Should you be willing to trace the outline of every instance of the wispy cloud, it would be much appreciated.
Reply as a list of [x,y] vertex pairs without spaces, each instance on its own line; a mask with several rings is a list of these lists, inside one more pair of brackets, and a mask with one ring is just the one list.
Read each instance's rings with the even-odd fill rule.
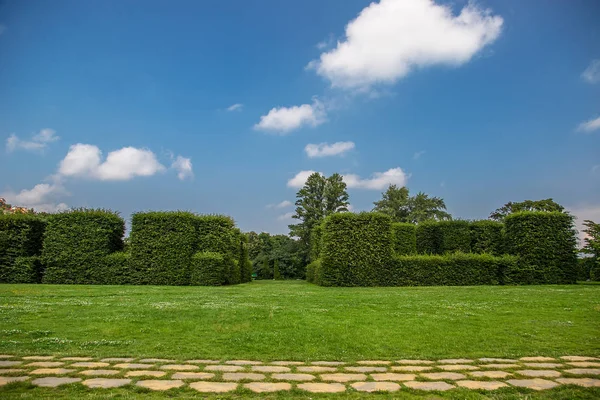
[[29,140],[22,140],[14,133],[9,136],[6,141],[6,149],[9,153],[19,149],[29,151],[40,151],[44,149],[52,142],[54,142],[60,139],[60,137],[56,135],[56,131],[50,128],[46,128],[41,130]]
[[296,214],[293,212],[289,212],[287,213],[286,213],[277,217],[277,219],[281,221],[282,220],[288,220],[292,219],[292,217]]
[[381,190],[392,184],[400,186],[405,186],[409,176],[401,168],[397,167],[388,170],[384,172],[374,172],[370,178],[361,178],[355,174],[347,174],[343,175],[343,179],[349,188],[365,189],[372,190]]
[[291,201],[285,200],[281,202],[276,204],[271,204],[267,205],[267,208],[274,209],[279,209],[288,207],[294,205]]
[[600,82],[600,59],[594,59],[590,64],[581,74],[582,79],[587,82],[593,84]]
[[243,104],[239,103],[237,103],[232,105],[227,108],[227,111],[241,111],[243,108]]
[[586,133],[590,133],[596,130],[600,129],[600,117],[593,119],[583,122],[578,126],[577,131],[585,132]]
[[267,114],[260,117],[260,121],[254,125],[254,129],[284,135],[305,125],[315,127],[326,121],[326,114],[324,106],[318,99],[314,98],[312,104],[303,104],[299,106],[283,107],[276,107],[271,109]]
[[350,141],[345,142],[338,142],[330,144],[326,143],[314,144],[306,144],[305,151],[309,158],[314,158],[325,157],[330,156],[341,155],[355,148],[355,143]]

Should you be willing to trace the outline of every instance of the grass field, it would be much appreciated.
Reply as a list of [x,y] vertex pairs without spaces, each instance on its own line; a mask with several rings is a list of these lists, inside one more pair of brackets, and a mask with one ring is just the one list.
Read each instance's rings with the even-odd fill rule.
[[323,288],[300,281],[259,281],[254,283],[227,287],[62,286],[54,285],[0,285],[0,353],[27,354],[83,355],[105,357],[128,356],[163,357],[180,359],[193,358],[276,360],[339,360],[468,357],[515,357],[531,355],[600,355],[600,285],[504,287],[339,288]]

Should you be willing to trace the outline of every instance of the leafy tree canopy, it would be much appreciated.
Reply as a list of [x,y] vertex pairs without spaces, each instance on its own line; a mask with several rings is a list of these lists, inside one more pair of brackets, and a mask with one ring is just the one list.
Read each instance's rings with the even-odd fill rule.
[[438,197],[431,197],[421,191],[414,196],[410,196],[408,188],[395,185],[390,185],[386,191],[382,195],[381,200],[374,202],[374,206],[373,211],[379,212],[390,216],[394,222],[420,223],[425,221],[436,220],[448,220],[452,218],[450,214],[446,211],[446,206],[444,200]]
[[490,219],[498,221],[503,221],[506,216],[518,212],[525,211],[564,212],[564,207],[554,201],[550,197],[549,199],[537,200],[527,200],[520,202],[509,202],[507,203],[490,214]]

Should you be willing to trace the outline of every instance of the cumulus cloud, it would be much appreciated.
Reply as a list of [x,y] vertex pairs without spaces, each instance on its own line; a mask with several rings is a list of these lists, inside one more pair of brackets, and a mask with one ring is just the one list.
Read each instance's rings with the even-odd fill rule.
[[187,178],[193,178],[194,174],[193,175],[192,163],[190,158],[186,158],[181,156],[177,156],[170,167],[174,169],[178,172],[178,177],[180,180],[184,180]]
[[288,207],[293,205],[294,203],[290,202],[292,201],[285,200],[281,202],[276,204],[271,204],[267,205],[267,208],[272,208],[279,209]]
[[580,242],[580,246],[584,244],[584,240],[587,236],[583,231],[584,228],[583,223],[586,220],[591,220],[595,222],[600,222],[600,205],[579,205],[581,206],[567,207],[567,208],[570,213],[576,217],[576,227],[579,233],[578,238]]
[[309,176],[316,172],[317,171],[309,170],[304,170],[299,172],[292,178],[287,182],[287,186],[293,188],[299,188],[303,187],[305,183]]
[[400,167],[390,169],[384,172],[375,172],[372,177],[363,179],[355,174],[349,174],[343,175],[343,179],[348,188],[352,188],[374,190],[381,190],[392,184],[400,186],[404,186],[408,180],[408,176]]
[[35,185],[32,189],[24,189],[17,193],[13,192],[4,193],[1,197],[4,197],[10,204],[34,209],[40,212],[54,212],[67,210],[69,208],[67,204],[61,202],[57,204],[57,199],[68,194],[64,187],[58,182],[53,183],[43,183]]
[[589,83],[594,84],[600,82],[600,59],[594,59],[590,64],[583,72],[581,75],[582,79]]
[[101,180],[128,180],[138,176],[151,176],[166,169],[165,167],[157,161],[155,154],[149,150],[139,149],[132,147],[126,147],[109,153],[105,161],[101,163],[102,153],[97,146],[79,143],[71,146],[68,153],[61,162],[59,168],[59,174],[64,176],[79,177]]
[[345,30],[345,38],[332,50],[322,53],[319,59],[309,63],[308,68],[314,68],[317,73],[330,81],[332,86],[349,89],[364,89],[378,83],[391,84],[402,78],[416,68],[438,65],[460,66],[472,59],[474,55],[493,42],[500,36],[503,23],[502,17],[493,14],[488,10],[484,10],[471,3],[467,4],[455,17],[450,6],[437,4],[432,0],[383,0],[372,3],[361,11],[357,18],[349,22]]
[[243,104],[239,103],[237,103],[232,105],[227,108],[227,111],[241,111],[243,107]]
[[260,121],[254,125],[254,129],[275,133],[283,135],[287,134],[294,130],[306,125],[314,127],[323,123],[326,119],[326,114],[324,106],[318,99],[314,99],[312,104],[303,104],[299,106],[285,107],[276,107],[271,109],[267,114],[260,117]]
[[286,213],[277,217],[278,220],[287,220],[292,219],[293,215],[295,215],[295,213],[293,212],[290,212]]
[[54,142],[60,139],[60,137],[56,135],[56,131],[52,129],[46,128],[37,133],[29,140],[22,140],[14,133],[9,136],[6,141],[6,148],[8,152],[11,152],[20,149],[28,151],[37,151],[45,149],[49,143]]
[[313,158],[340,155],[355,148],[354,142],[349,141],[347,142],[338,142],[331,144],[326,143],[314,144],[306,144],[305,151],[309,158]]
[[585,132],[586,133],[590,133],[596,130],[600,129],[600,117],[593,119],[583,122],[578,126],[577,131]]

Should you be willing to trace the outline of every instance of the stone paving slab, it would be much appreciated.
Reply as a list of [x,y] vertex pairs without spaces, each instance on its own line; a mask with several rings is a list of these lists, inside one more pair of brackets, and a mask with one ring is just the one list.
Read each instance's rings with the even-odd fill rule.
[[526,362],[522,365],[532,368],[559,368],[563,366],[562,364],[554,363],[536,363]]
[[144,363],[174,363],[177,361],[175,360],[170,359],[152,358],[146,358],[144,359],[140,359],[139,362]]
[[104,362],[117,362],[128,363],[134,361],[134,358],[104,358],[99,361]]
[[445,382],[437,381],[439,382],[430,382],[412,381],[407,382],[403,384],[412,389],[422,390],[427,391],[444,391],[456,388],[456,387]]
[[367,376],[364,374],[356,373],[352,374],[344,373],[337,373],[333,374],[324,374],[320,375],[321,379],[324,381],[345,382],[366,380]]
[[54,356],[26,356],[21,358],[24,360],[41,361],[45,361],[54,359],[56,357]]
[[171,389],[180,387],[184,385],[184,382],[180,380],[143,380],[136,383],[137,386],[153,390],[159,391],[163,391]]
[[371,377],[376,381],[408,381],[413,380],[417,377],[416,376],[415,374],[408,374],[388,373],[382,373],[378,374],[371,374]]
[[36,375],[63,375],[71,373],[76,371],[75,369],[57,368],[42,368],[31,371],[29,374]]
[[551,357],[537,356],[533,356],[535,357],[522,357],[518,360],[524,361],[543,362],[552,361],[556,361],[556,359]]
[[365,373],[372,372],[386,372],[388,368],[384,367],[370,367],[364,366],[362,367],[345,367],[344,369],[348,371],[355,372]]
[[379,360],[367,360],[363,361],[357,361],[357,364],[362,365],[387,365],[391,364],[391,361]]
[[504,371],[477,371],[469,373],[470,375],[475,377],[482,378],[503,379],[509,376],[512,376],[512,374]]
[[221,361],[215,360],[211,360],[200,359],[196,360],[187,360],[186,363],[199,364],[217,364]]
[[396,383],[390,382],[357,382],[350,384],[354,389],[361,392],[366,392],[387,391],[396,391],[400,389],[400,385]]
[[230,381],[238,381],[245,380],[258,381],[263,380],[267,377],[263,374],[255,373],[237,373],[233,372],[235,373],[224,373],[222,377],[223,380]]
[[225,364],[238,365],[258,365],[263,364],[263,363],[259,361],[243,360],[231,360],[229,361],[225,361]]
[[527,388],[535,390],[541,390],[550,389],[559,385],[553,381],[542,379],[534,379],[522,380],[512,379],[507,381],[510,385],[520,387]]
[[118,379],[96,378],[91,379],[83,380],[82,384],[87,386],[91,388],[112,388],[121,387],[127,385],[131,383],[131,379]]
[[235,372],[242,371],[244,368],[242,366],[234,365],[209,365],[204,368],[205,371],[218,371],[231,372]]
[[517,373],[517,374],[530,377],[552,378],[560,377],[561,373],[557,371],[551,370],[520,370],[515,372]]
[[406,365],[429,365],[434,364],[434,362],[429,360],[420,360],[416,359],[418,360],[397,360],[396,363]]
[[557,378],[556,381],[563,384],[567,384],[576,385],[584,387],[600,387],[600,379],[584,378]]
[[289,372],[292,370],[288,367],[284,366],[252,366],[251,369],[253,371],[270,373]]
[[453,371],[472,370],[477,370],[480,368],[479,367],[472,365],[451,364],[447,365],[441,365],[437,367],[445,371]]
[[34,362],[26,364],[25,366],[32,367],[57,367],[61,366],[65,364],[64,362],[55,362],[41,361],[37,361],[39,362]]
[[3,374],[21,373],[25,372],[27,370],[23,369],[0,369],[0,373]]
[[95,368],[108,367],[110,364],[106,362],[75,362],[77,363],[70,364],[69,367],[84,368]]
[[44,387],[55,387],[67,384],[70,384],[78,382],[82,380],[79,378],[55,377],[47,377],[43,378],[39,378],[32,381],[31,383],[37,386]]
[[232,391],[237,388],[237,383],[230,383],[210,382],[206,382],[198,382],[190,383],[190,387],[200,392],[215,393],[220,393]]
[[17,357],[13,355],[2,354],[1,356],[0,354],[0,359],[3,359],[13,358]]
[[192,365],[174,364],[169,364],[167,365],[163,365],[159,368],[164,370],[181,371],[191,371],[198,370],[201,368],[196,365]]
[[333,366],[339,366],[347,364],[345,362],[333,361],[317,361],[310,363],[314,365]]
[[496,381],[481,381],[465,380],[456,381],[456,385],[470,389],[481,390],[496,390],[503,387],[508,387],[508,385],[502,382]]
[[337,393],[346,391],[346,386],[339,383],[301,383],[303,384],[298,384],[298,388],[302,390],[308,391],[314,393]]
[[256,393],[274,392],[281,391],[286,391],[291,390],[292,386],[291,384],[282,382],[275,383],[259,382],[252,382],[250,383],[244,384],[244,387]]
[[91,361],[94,359],[91,357],[64,357],[59,360],[63,361]]
[[422,373],[421,376],[427,379],[436,380],[455,380],[466,379],[466,376],[464,374],[452,372],[439,372],[435,373]]
[[135,370],[133,371],[129,371],[124,375],[127,377],[137,377],[141,376],[158,377],[162,377],[166,375],[166,371],[159,371],[139,370]]
[[276,380],[298,381],[310,381],[315,379],[315,376],[307,374],[291,373],[282,373],[280,374],[274,374],[273,373],[272,378]]
[[439,364],[458,364],[473,363],[474,361],[475,360],[467,359],[443,359],[438,361]]
[[[600,361],[600,358],[584,356],[562,356],[561,359],[568,361]],[[1,355],[0,358],[2,358]]]
[[417,372],[428,371],[432,369],[432,367],[422,366],[406,366],[402,365],[404,366],[393,366],[391,367],[392,371],[413,372]]
[[600,362],[593,362],[585,361],[583,362],[568,362],[567,364],[572,366],[579,367],[585,367],[583,368],[590,367],[600,367]]
[[495,358],[479,358],[479,361],[486,363],[515,363],[519,361],[515,359]]
[[155,366],[153,364],[137,363],[122,363],[114,365],[115,368],[128,369],[147,369],[152,368]]
[[22,363],[22,361],[0,361],[0,368],[5,367],[9,367],[19,365],[23,364]]
[[90,376],[100,376],[115,375],[123,372],[120,370],[100,369],[95,369],[97,370],[88,370],[80,371],[79,373],[83,375]]
[[580,368],[577,368],[573,369],[568,369],[563,371],[570,374],[583,375],[600,375],[600,369],[590,369]]
[[28,380],[31,377],[25,376],[10,377],[0,376],[0,386],[3,386],[13,382],[19,382]]
[[317,372],[333,372],[337,371],[337,368],[333,367],[321,366],[300,366],[296,368],[297,371],[302,372],[308,372],[312,373]]
[[502,363],[504,364],[488,364],[480,365],[480,367],[490,369],[510,369],[519,368],[522,366],[519,364],[506,364]]
[[293,366],[302,365],[306,364],[304,362],[294,361],[275,361],[271,362],[272,365],[283,366]]
[[211,373],[201,372],[176,372],[178,373],[174,373],[171,377],[173,379],[178,379],[190,380],[188,379],[206,380],[214,378],[215,374]]

